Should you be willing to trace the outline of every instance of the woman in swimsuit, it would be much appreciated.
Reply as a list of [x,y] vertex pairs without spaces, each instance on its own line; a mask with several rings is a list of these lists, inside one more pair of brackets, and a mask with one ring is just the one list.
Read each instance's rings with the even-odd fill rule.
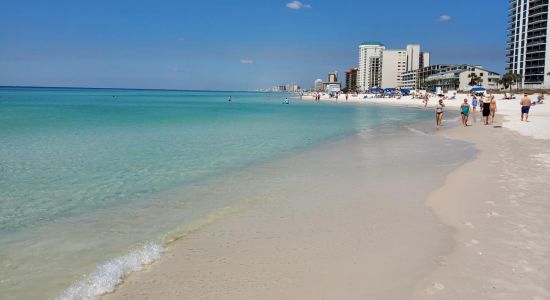
[[444,110],[445,104],[444,106],[443,100],[439,100],[438,104],[436,107],[436,115],[435,113],[436,119],[436,127],[437,127],[441,126]]
[[462,123],[464,127],[468,126],[467,124],[470,111],[470,106],[467,99],[464,99],[464,102],[460,107],[462,122]]

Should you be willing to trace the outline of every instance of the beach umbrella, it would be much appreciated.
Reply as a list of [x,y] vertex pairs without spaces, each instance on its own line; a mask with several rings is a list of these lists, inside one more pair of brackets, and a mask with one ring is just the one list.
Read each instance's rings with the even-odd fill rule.
[[483,87],[472,87],[470,90],[470,91],[475,92],[483,92],[487,90]]

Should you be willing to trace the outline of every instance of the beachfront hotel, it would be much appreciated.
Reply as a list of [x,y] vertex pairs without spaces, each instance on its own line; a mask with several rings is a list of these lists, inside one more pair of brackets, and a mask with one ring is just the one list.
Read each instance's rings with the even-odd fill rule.
[[550,50],[548,16],[548,0],[510,0],[509,5],[508,42],[506,68],[509,71],[519,74],[521,77],[520,85],[526,88],[550,88],[550,82]]
[[481,66],[470,65],[466,64],[437,64],[420,68],[416,70],[408,71],[403,73],[401,88],[412,89],[432,89],[438,87],[447,90],[468,90],[472,85],[472,74],[475,74],[478,80],[476,85],[480,85],[490,89],[494,89],[498,88],[498,82],[500,78],[500,74],[486,69]]
[[385,51],[385,47],[382,43],[375,41],[363,42],[359,47],[358,88],[364,90],[374,87],[380,87],[381,69],[381,60],[384,49]]
[[364,42],[359,47],[359,57],[358,78],[357,87],[361,90],[365,90],[376,87],[389,88],[394,88],[402,86],[403,82],[402,76],[405,72],[417,70],[430,65],[430,55],[426,52],[421,52],[419,44],[406,45],[406,49],[386,49],[384,45],[379,42]]

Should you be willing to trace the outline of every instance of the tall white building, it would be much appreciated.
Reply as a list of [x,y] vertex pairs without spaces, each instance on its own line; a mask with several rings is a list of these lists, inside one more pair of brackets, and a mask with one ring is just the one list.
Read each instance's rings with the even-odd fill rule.
[[509,14],[507,60],[507,70],[521,75],[521,85],[526,88],[550,87],[550,77],[546,74],[550,72],[550,26],[548,26],[548,9],[549,5],[548,0],[509,0]]
[[419,69],[422,68],[429,66],[430,66],[430,53],[428,52],[421,52],[421,56],[420,65]]
[[323,80],[321,79],[317,79],[316,81],[315,79],[314,85],[314,89],[317,91],[322,91],[323,89]]
[[407,70],[405,71],[411,71],[416,70],[420,68],[420,60],[421,54],[420,49],[420,45],[412,44],[414,45],[408,45],[406,46],[407,58]]
[[379,42],[364,42],[359,47],[359,63],[358,80],[357,84],[359,89],[365,90],[374,87],[379,87],[380,83],[381,75],[381,65],[382,55],[385,48],[384,45]]
[[408,56],[406,50],[384,50],[382,57],[382,65],[381,88],[393,88],[400,87],[402,83],[402,75],[407,69]]

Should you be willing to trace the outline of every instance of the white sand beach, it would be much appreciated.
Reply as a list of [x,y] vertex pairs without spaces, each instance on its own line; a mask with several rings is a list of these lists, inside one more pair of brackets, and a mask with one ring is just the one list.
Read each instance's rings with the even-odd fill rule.
[[[498,100],[496,123],[487,126],[482,124],[479,116],[469,127],[453,126],[457,117],[449,115],[440,130],[435,131],[432,122],[417,125],[391,139],[377,139],[367,133],[337,142],[282,162],[263,166],[263,173],[281,177],[279,186],[251,192],[251,196],[269,198],[201,229],[190,236],[170,245],[167,255],[141,272],[131,274],[114,292],[103,299],[454,299],[550,299],[550,204],[548,200],[550,193],[550,140],[550,103],[532,107],[529,123],[519,121],[519,100]],[[405,97],[401,99],[348,99],[368,105],[390,105],[423,107],[422,101]],[[380,155],[392,155],[394,163],[380,168],[384,173],[368,173]],[[446,100],[447,111],[457,109],[464,96],[459,94],[456,100]],[[262,186],[256,178],[245,172],[238,177],[250,181],[251,186]],[[366,142],[379,144],[375,147],[365,147]]]

